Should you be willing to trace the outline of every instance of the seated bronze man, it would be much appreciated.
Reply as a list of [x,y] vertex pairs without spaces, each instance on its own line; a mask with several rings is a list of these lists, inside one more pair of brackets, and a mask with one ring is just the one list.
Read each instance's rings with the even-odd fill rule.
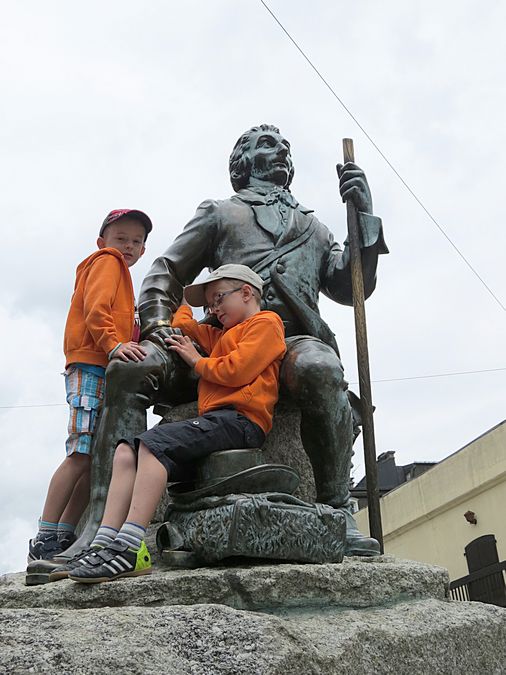
[[[352,297],[348,246],[340,247],[327,227],[317,220],[312,210],[300,205],[289,190],[294,173],[289,143],[273,125],[262,125],[250,129],[239,138],[230,157],[230,175],[235,194],[224,200],[206,200],[198,207],[195,215],[165,253],[155,260],[142,285],[139,302],[142,328],[142,345],[147,351],[146,359],[139,363],[115,360],[108,366],[104,405],[94,442],[90,515],[82,536],[70,553],[90,542],[100,521],[109,480],[114,449],[118,440],[135,436],[146,429],[146,408],[157,403],[178,404],[196,399],[195,378],[177,356],[166,349],[164,339],[170,330],[172,314],[181,302],[183,286],[190,284],[204,268],[214,269],[226,263],[241,263],[255,270],[264,280],[263,308],[277,312],[284,322],[287,339],[287,353],[281,369],[281,389],[294,400],[301,409],[301,439],[313,467],[318,501],[344,509],[348,521],[347,554],[373,555],[379,550],[376,540],[360,536],[349,511],[349,485],[353,437],[352,413],[335,336],[318,312],[319,292],[339,303],[352,305]],[[350,163],[338,168],[341,196],[352,199],[357,209],[361,233],[363,274],[366,298],[375,289],[378,254],[388,252],[383,239],[381,220],[372,214],[372,201],[365,175],[357,165]]]

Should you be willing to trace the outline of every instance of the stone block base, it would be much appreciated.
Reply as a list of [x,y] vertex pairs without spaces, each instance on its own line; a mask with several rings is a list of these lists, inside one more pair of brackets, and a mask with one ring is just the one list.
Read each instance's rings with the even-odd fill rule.
[[384,557],[366,560],[348,559],[337,565],[264,565],[165,572],[88,587],[66,581],[30,588],[22,585],[24,574],[4,576],[0,591],[0,671],[7,673],[63,673],[73,675],[102,672],[116,673],[190,675],[329,675],[348,673],[411,675],[497,674],[506,672],[506,609],[477,603],[453,602],[446,599],[448,579],[445,569]]

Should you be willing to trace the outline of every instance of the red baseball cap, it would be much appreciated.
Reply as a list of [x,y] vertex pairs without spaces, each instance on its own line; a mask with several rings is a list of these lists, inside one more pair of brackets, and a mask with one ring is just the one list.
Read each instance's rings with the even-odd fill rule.
[[99,235],[101,238],[107,226],[115,222],[122,217],[127,216],[137,219],[144,227],[146,232],[146,239],[152,228],[152,223],[149,217],[143,212],[138,210],[124,209],[118,209],[110,212],[106,217],[102,224]]

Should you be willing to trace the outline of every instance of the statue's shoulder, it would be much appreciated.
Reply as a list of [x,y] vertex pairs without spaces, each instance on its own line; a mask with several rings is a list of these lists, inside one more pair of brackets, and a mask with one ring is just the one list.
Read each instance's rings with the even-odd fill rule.
[[221,211],[228,208],[232,206],[236,206],[243,203],[241,200],[235,199],[236,195],[232,195],[232,197],[225,199],[207,199],[200,203],[197,210],[214,211]]
[[197,210],[201,210],[210,211],[215,210],[219,208],[219,205],[222,200],[210,199],[206,199],[200,203],[197,208]]

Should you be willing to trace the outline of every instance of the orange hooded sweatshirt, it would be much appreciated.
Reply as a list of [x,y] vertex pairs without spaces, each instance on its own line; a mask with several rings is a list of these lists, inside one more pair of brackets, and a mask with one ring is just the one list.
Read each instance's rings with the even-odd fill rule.
[[261,427],[266,434],[271,430],[274,406],[278,398],[280,364],[286,351],[283,324],[278,314],[270,311],[260,311],[242,322],[226,330],[215,328],[205,324],[200,324],[193,318],[191,308],[187,306],[181,306],[174,315],[172,325],[181,329],[183,333],[196,341],[210,357],[199,359],[194,369],[200,376],[198,388],[198,406],[200,415],[211,410],[232,405],[236,410]]
[[106,367],[108,363],[108,353],[121,342],[129,342],[132,338],[134,323],[134,297],[132,281],[128,267],[121,253],[115,248],[104,248],[95,252],[83,261],[77,268],[75,285],[64,333],[64,351],[66,359],[66,368],[69,364],[78,362]]

